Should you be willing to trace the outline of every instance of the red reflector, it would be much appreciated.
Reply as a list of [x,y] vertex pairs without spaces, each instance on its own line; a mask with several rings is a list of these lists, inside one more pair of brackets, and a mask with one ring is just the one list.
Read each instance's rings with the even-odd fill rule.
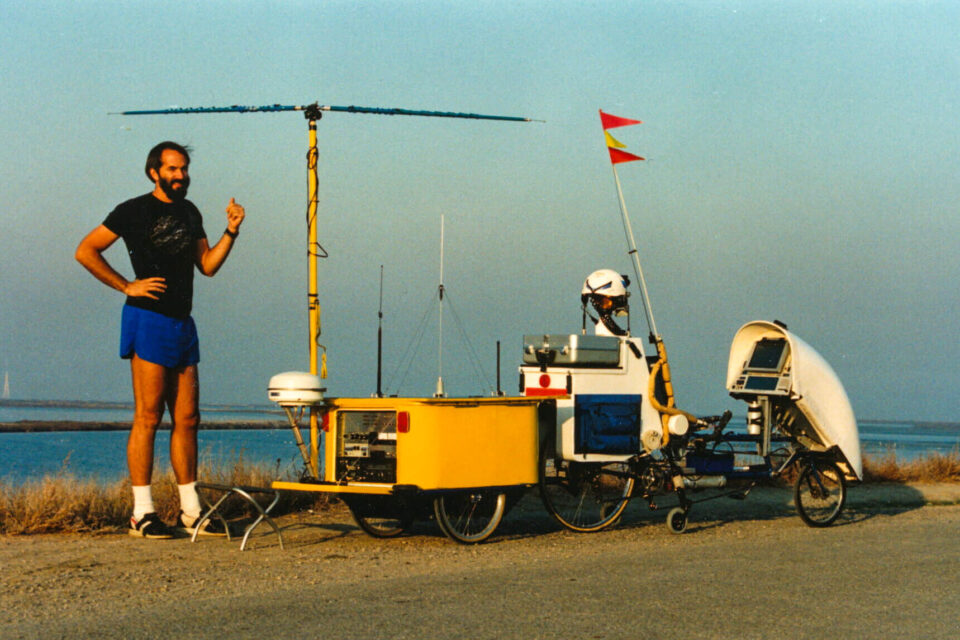
[[539,378],[539,383],[541,387],[546,388],[550,386],[550,376],[547,374],[542,374]]
[[560,396],[564,396],[568,394],[567,389],[555,389],[547,388],[543,389],[535,388],[529,388],[525,390],[526,397],[537,397]]
[[409,412],[402,411],[397,413],[397,433],[405,433],[409,432],[410,427]]
[[321,421],[321,427],[324,432],[329,432],[330,415],[329,411],[322,414]]

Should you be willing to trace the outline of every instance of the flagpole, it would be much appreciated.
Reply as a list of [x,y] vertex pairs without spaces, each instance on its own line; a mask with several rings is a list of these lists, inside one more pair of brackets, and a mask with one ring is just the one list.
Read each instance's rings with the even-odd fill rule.
[[[656,346],[658,358],[651,368],[650,375],[650,399],[653,406],[660,414],[663,427],[663,444],[668,443],[670,431],[667,423],[671,416],[683,415],[690,423],[697,425],[704,424],[694,415],[676,408],[670,370],[665,345],[656,326],[634,236],[626,207],[616,166],[617,162],[627,162],[645,159],[620,150],[624,146],[613,138],[606,130],[610,128],[642,123],[641,121],[622,118],[604,113],[601,109],[600,113],[601,123],[605,134],[618,196],[621,214],[630,255],[632,256],[635,273],[639,282],[643,304],[651,334],[651,342]],[[661,404],[654,393],[654,384],[659,378],[665,397],[665,402]]]
[[629,250],[628,252],[632,257],[635,274],[640,285],[643,307],[652,336],[659,338],[659,333],[656,326],[651,307],[646,283],[640,262],[635,240],[625,203],[617,170],[615,163],[612,168],[619,201],[620,209]]

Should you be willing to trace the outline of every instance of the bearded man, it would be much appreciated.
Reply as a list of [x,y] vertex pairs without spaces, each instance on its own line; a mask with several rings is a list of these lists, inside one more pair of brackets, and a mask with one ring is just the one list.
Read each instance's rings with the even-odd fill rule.
[[[202,513],[197,488],[197,429],[200,421],[198,368],[199,348],[196,327],[191,316],[194,267],[206,276],[213,276],[223,264],[232,249],[245,216],[244,208],[231,199],[226,209],[227,227],[215,245],[210,247],[199,210],[186,198],[189,185],[189,149],[170,141],[157,144],[148,154],[144,172],[154,185],[153,191],[120,204],[80,242],[74,257],[101,282],[127,295],[121,318],[120,357],[130,360],[135,410],[127,447],[127,460],[135,500],[129,530],[130,535],[147,538],[172,538],[175,531],[157,516],[152,500],[151,485],[155,436],[166,406],[171,418],[170,460],[179,488],[181,510],[175,528],[191,535]],[[124,239],[136,279],[128,280],[115,270],[102,255],[119,238]],[[226,535],[220,524],[208,519],[199,534]]]

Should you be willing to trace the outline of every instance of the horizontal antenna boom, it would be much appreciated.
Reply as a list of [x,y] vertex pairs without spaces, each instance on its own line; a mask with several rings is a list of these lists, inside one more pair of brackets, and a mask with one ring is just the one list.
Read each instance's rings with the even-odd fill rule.
[[537,121],[530,118],[510,116],[489,115],[472,113],[450,112],[405,109],[401,108],[384,108],[353,106],[313,105],[277,105],[250,106],[236,105],[224,107],[191,107],[185,108],[175,107],[164,109],[119,111],[119,115],[153,115],[176,114],[229,113],[273,112],[288,111],[305,111],[312,108],[320,111],[373,114],[380,115],[397,115],[453,118],[528,122]]

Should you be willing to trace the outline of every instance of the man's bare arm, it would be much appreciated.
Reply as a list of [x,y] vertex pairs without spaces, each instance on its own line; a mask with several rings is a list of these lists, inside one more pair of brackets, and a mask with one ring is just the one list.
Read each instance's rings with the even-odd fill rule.
[[75,259],[100,281],[130,297],[145,297],[157,300],[157,294],[166,290],[165,278],[155,277],[140,280],[128,281],[120,274],[103,258],[102,253],[120,237],[102,224],[87,235],[79,244],[75,253]]
[[[206,238],[201,238],[197,243],[195,262],[200,272],[207,276],[213,276],[226,260],[236,239],[226,232],[214,246],[210,247]],[[235,235],[239,232],[239,228],[245,217],[245,209],[232,198],[226,210],[227,216],[227,231]]]

